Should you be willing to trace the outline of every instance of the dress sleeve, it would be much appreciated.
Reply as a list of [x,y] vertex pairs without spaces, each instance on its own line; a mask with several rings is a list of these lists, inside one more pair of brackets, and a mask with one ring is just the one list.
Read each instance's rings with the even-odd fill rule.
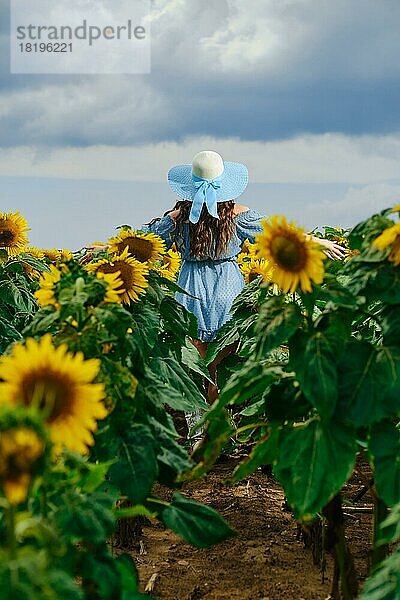
[[262,232],[262,226],[260,222],[264,218],[261,214],[254,210],[250,210],[240,213],[236,218],[237,234],[240,240],[243,242],[247,239],[252,243],[256,242],[255,241],[255,235],[256,235]]
[[173,241],[171,234],[174,229],[175,225],[174,220],[168,215],[160,219],[149,225],[142,225],[141,228],[142,231],[149,232],[156,234],[162,238],[165,242],[168,248],[172,247]]

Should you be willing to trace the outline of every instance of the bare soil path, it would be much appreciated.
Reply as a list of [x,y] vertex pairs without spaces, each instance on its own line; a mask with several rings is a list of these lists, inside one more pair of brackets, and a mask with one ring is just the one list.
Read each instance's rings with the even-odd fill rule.
[[[232,486],[224,483],[235,465],[234,459],[216,466],[205,480],[185,484],[183,491],[187,496],[210,505],[219,511],[237,532],[238,536],[210,549],[200,550],[193,548],[157,522],[144,527],[141,542],[141,552],[132,552],[138,567],[143,590],[151,578],[154,583],[153,596],[158,600],[276,600],[280,599],[307,600],[325,600],[329,595],[332,573],[332,560],[328,557],[324,584],[319,568],[313,564],[311,552],[298,537],[296,523],[291,514],[282,510],[284,495],[282,489],[274,478],[265,476],[260,470],[244,481]],[[346,530],[360,580],[366,575],[369,552],[371,514],[367,513],[353,514],[349,513],[346,520]],[[345,490],[345,496],[349,497],[359,489],[368,478],[368,467],[361,463]],[[371,504],[371,498],[368,494],[358,505],[366,506]]]

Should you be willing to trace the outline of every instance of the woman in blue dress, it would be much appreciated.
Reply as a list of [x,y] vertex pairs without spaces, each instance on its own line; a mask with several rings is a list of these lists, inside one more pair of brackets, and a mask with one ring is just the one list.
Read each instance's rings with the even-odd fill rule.
[[[248,183],[248,171],[246,166],[240,163],[223,161],[222,157],[214,151],[202,151],[195,155],[191,164],[178,165],[169,170],[168,177],[169,186],[180,199],[172,211],[142,227],[162,237],[169,248],[175,243],[182,256],[183,262],[178,279],[178,285],[191,295],[176,293],[176,300],[196,316],[198,321],[198,337],[193,342],[202,357],[206,354],[208,343],[214,340],[220,329],[232,316],[230,312],[234,300],[246,285],[236,260],[246,239],[254,243],[255,235],[263,231],[260,221],[263,217],[256,211],[235,203],[236,199],[245,191]],[[334,242],[313,238],[326,247],[326,253],[332,258],[341,258],[344,250]],[[215,366],[234,348],[230,347],[209,366],[210,375],[215,382]],[[209,401],[213,400],[217,393],[216,386],[209,386]]]
[[[247,188],[248,172],[243,164],[224,161],[218,153],[211,151],[202,151],[195,156],[192,163],[173,167],[168,174],[168,180],[172,189],[182,200],[178,202],[173,210],[143,228],[161,236],[170,248],[174,243],[181,253],[183,262],[178,279],[178,285],[190,294],[177,293],[175,299],[198,318],[198,337],[192,341],[204,358],[208,343],[215,339],[220,329],[231,317],[230,311],[234,300],[244,287],[245,283],[236,260],[246,239],[253,243],[256,234],[262,231],[259,213],[234,202]],[[215,379],[215,369],[221,357],[210,366],[211,377]],[[209,395],[215,396],[216,390],[214,385],[209,391]]]

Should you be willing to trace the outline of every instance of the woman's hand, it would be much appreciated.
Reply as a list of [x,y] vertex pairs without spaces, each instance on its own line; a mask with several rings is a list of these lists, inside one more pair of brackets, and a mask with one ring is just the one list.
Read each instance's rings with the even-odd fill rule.
[[103,244],[99,245],[89,245],[84,247],[87,251],[85,255],[81,258],[79,262],[82,264],[86,264],[90,262],[93,258],[94,254],[103,250],[107,250],[110,246],[107,244]]
[[322,238],[314,237],[316,236],[311,236],[313,241],[321,245],[327,249],[323,251],[330,259],[335,260],[340,260],[344,258],[346,254],[346,250],[336,242]]
[[102,250],[106,250],[111,246],[108,244],[94,244],[96,245],[91,245],[85,246],[85,249],[92,252],[92,253],[96,253],[102,251]]

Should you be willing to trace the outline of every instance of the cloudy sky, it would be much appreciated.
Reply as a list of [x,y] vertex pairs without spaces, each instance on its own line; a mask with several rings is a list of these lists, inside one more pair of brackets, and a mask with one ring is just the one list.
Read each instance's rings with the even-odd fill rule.
[[206,149],[218,150],[226,160],[244,162],[250,170],[250,185],[241,200],[264,214],[284,213],[309,229],[326,224],[349,226],[375,211],[400,201],[400,4],[399,0],[197,0],[152,0],[152,70],[147,75],[10,75],[8,0],[0,0],[0,210],[21,210],[30,220],[32,242],[38,245],[79,248],[85,243],[110,236],[116,226],[125,222],[136,226],[174,205],[175,199],[166,182],[168,168],[179,162],[189,163],[196,152]]

